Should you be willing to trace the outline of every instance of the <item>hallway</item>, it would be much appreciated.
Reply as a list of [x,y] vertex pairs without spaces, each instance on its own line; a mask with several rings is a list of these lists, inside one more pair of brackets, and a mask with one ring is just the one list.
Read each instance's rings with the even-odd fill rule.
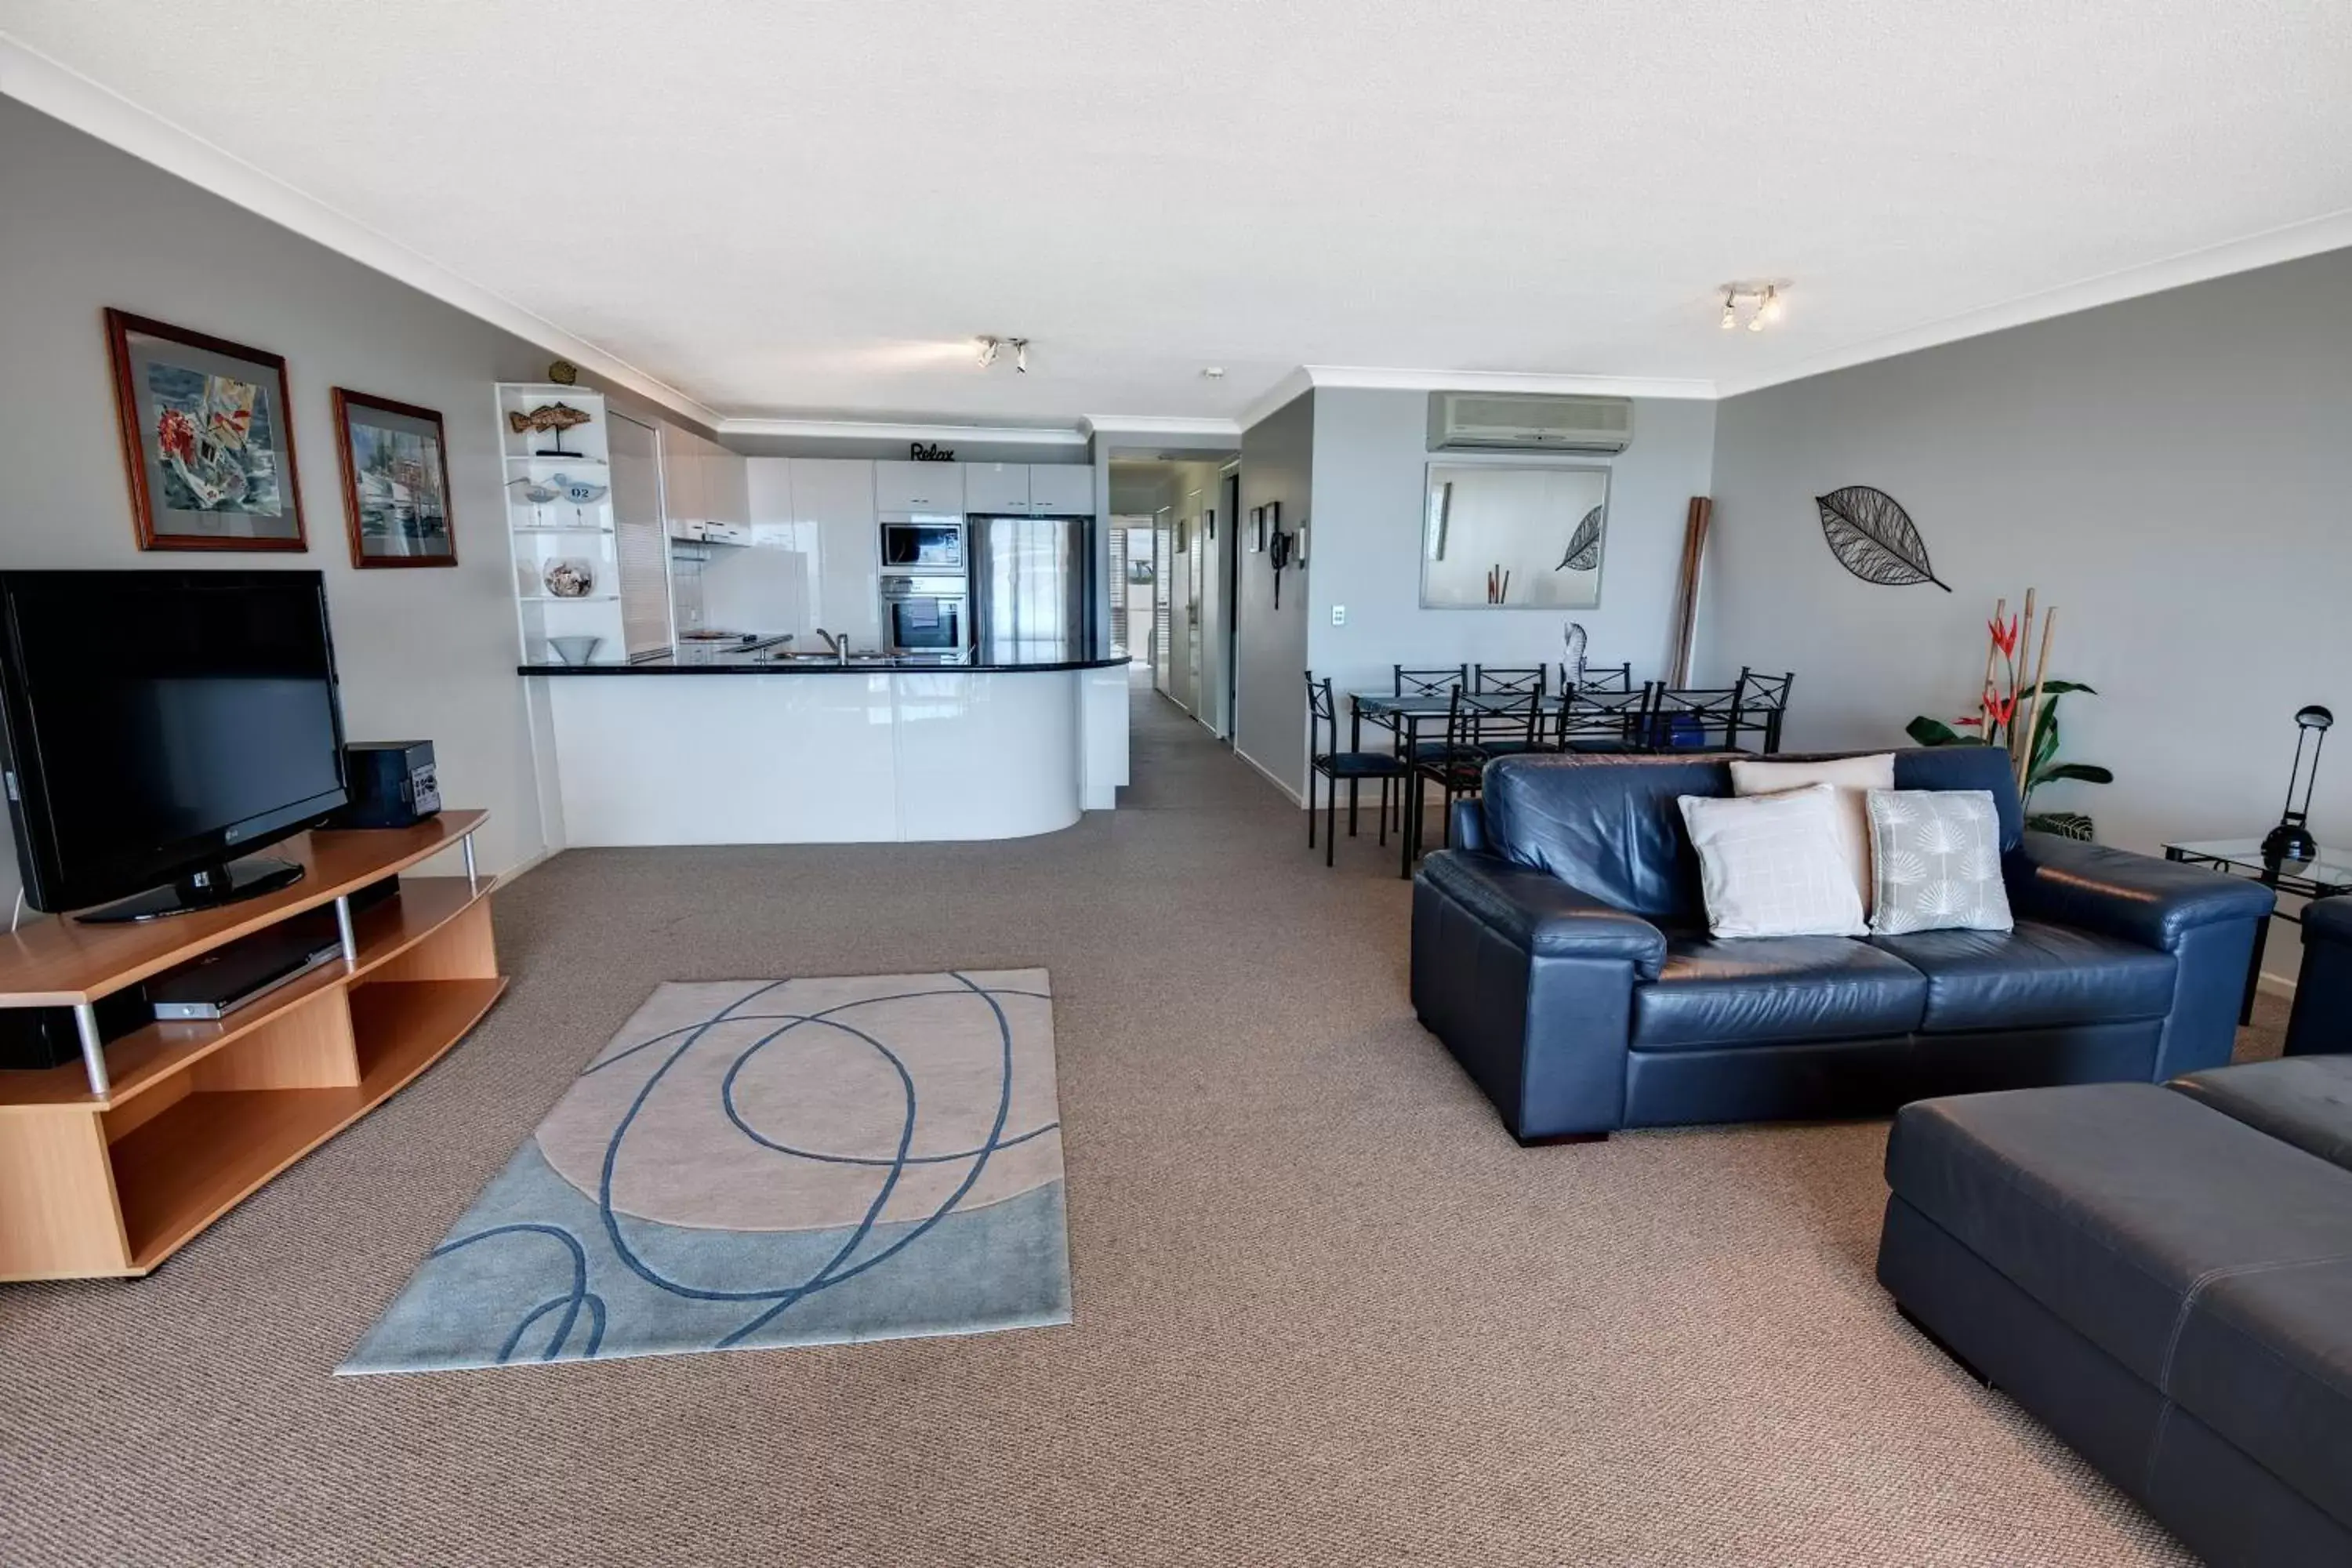
[[[421,1563],[1267,1564],[2185,1563],[2170,1541],[2006,1400],[1970,1383],[1897,1320],[1872,1279],[1884,1123],[1639,1133],[1590,1147],[1522,1150],[1412,1015],[1404,986],[1410,889],[1367,829],[1327,872],[1297,809],[1172,704],[1138,693],[1132,788],[1068,832],[1009,843],[572,851],[499,894],[510,993],[474,1037],[390,1105],[290,1171],[145,1282],[29,1287],[0,1295],[0,1404],[16,1488],[0,1499],[0,1560],[59,1563],[364,1562]],[[1037,965],[1053,973],[1077,1321],[1067,1329],[443,1375],[335,1380],[329,1373],[609,1033],[658,981]]]

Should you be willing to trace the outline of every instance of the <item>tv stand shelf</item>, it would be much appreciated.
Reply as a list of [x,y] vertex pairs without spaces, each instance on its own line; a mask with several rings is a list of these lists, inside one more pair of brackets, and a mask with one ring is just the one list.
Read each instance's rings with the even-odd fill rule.
[[410,828],[317,832],[289,843],[307,874],[291,887],[241,903],[142,926],[85,926],[58,919],[0,939],[0,1006],[84,1005],[220,945],[331,902],[464,843],[468,875],[404,879],[397,897],[351,915],[347,959],[304,975],[215,1023],[151,1023],[105,1046],[103,1094],[81,1064],[0,1074],[0,1280],[143,1275],[274,1175],[396,1092],[466,1036],[502,993],[490,922],[489,883],[471,874],[470,838],[488,814],[451,811]]

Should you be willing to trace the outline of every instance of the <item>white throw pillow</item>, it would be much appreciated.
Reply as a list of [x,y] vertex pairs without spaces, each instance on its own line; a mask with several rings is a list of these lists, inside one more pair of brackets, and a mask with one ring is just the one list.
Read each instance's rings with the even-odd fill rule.
[[1809,935],[1862,935],[1868,930],[1840,836],[1835,786],[1823,783],[1771,795],[1726,798],[1683,795],[1678,801],[1701,865],[1702,886],[1711,934],[1717,938]]
[[1792,762],[1734,759],[1729,765],[1734,792],[1737,796],[1766,795],[1824,782],[1837,789],[1837,818],[1841,839],[1866,916],[1874,907],[1874,885],[1866,795],[1871,790],[1893,790],[1895,760],[1892,752],[1822,761]]

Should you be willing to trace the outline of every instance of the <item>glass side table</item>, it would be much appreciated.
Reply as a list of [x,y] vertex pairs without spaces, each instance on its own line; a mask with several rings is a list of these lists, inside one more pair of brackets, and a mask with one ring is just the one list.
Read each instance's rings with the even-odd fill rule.
[[[2352,850],[2324,847],[2310,859],[2265,859],[2259,837],[2165,844],[2167,859],[2203,866],[2261,882],[2275,890],[2309,900],[2352,893]],[[2257,930],[2241,1013],[2241,1024],[2250,1022],[2260,975],[2267,932],[2267,923]],[[2301,924],[2299,915],[2281,909],[2274,917]]]

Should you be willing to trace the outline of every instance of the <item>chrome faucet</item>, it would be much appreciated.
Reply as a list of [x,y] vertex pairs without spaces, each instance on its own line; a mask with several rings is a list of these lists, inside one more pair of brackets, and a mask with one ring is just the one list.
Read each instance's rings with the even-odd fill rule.
[[845,665],[848,657],[849,642],[845,636],[837,637],[822,627],[812,628],[815,636],[824,640],[828,652],[834,656],[838,663]]

